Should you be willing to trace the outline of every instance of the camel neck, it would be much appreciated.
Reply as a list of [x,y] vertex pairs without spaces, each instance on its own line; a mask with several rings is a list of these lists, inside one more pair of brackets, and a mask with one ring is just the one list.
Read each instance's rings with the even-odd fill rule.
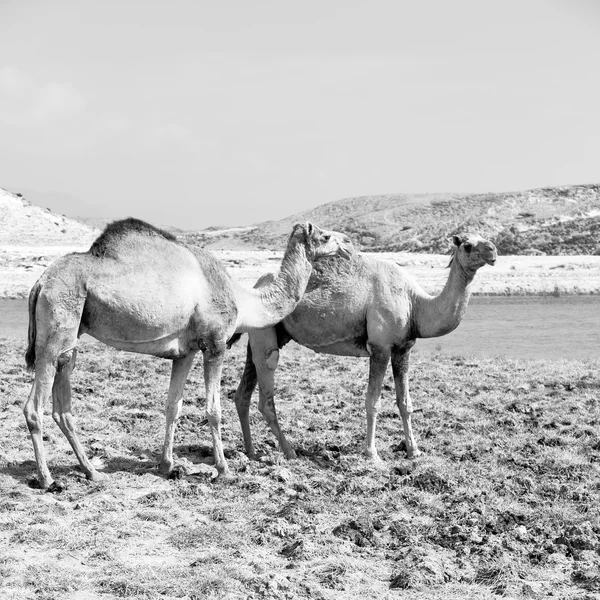
[[462,320],[467,308],[471,293],[471,286],[475,273],[464,269],[456,257],[451,262],[448,279],[441,293],[434,297],[424,294],[418,295],[415,301],[415,325],[418,333],[418,337],[425,338],[442,336],[456,329]]
[[308,259],[305,244],[292,241],[288,247],[282,261],[279,273],[266,285],[257,289],[248,289],[237,285],[236,292],[238,299],[238,321],[237,332],[272,326],[280,322],[294,310],[302,298],[312,271],[312,264]]

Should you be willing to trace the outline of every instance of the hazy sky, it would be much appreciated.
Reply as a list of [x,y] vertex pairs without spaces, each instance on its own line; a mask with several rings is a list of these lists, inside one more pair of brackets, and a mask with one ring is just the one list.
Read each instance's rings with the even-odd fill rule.
[[282,217],[343,197],[400,192],[486,192],[600,181],[600,3],[593,0],[393,0],[211,1],[105,0],[0,0],[0,187],[68,193],[82,200],[80,214],[141,217],[157,223],[197,228],[218,224],[241,225]]

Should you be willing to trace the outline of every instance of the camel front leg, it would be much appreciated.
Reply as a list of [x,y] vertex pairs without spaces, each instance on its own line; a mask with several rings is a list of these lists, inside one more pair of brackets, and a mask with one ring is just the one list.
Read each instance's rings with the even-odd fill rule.
[[249,412],[252,395],[257,383],[257,371],[253,361],[252,349],[248,342],[246,360],[243,373],[235,395],[235,403],[243,435],[246,454],[249,458],[253,459],[256,455],[252,440],[252,436],[249,421]]
[[43,441],[43,419],[44,403],[51,393],[56,370],[53,361],[37,358],[35,370],[35,377],[32,389],[26,402],[23,407],[24,416],[31,436],[37,468],[38,482],[42,489],[47,489],[52,485],[53,481],[47,465]]
[[173,469],[174,464],[173,457],[173,450],[174,438],[177,422],[181,414],[183,394],[184,387],[195,356],[197,352],[191,352],[185,358],[173,360],[171,377],[165,413],[166,419],[166,424],[165,437],[161,459],[159,465],[159,472],[164,475],[169,475]]
[[408,458],[413,458],[418,457],[421,453],[417,446],[412,429],[412,421],[411,417],[413,410],[408,381],[409,362],[412,345],[407,347],[393,349],[391,360],[396,392],[396,400],[402,421],[405,437],[406,452]]
[[58,363],[58,368],[56,373],[52,390],[53,404],[53,418],[69,442],[87,479],[97,482],[108,479],[107,475],[97,471],[87,457],[76,433],[74,420],[72,412],[72,397],[70,379],[75,363],[77,350],[73,350],[60,356]]
[[389,352],[383,349],[368,345],[370,353],[369,379],[366,397],[366,408],[367,426],[365,446],[365,455],[375,462],[381,462],[375,443],[375,434],[377,418],[380,405],[381,392],[383,381],[389,362],[390,357]]
[[221,417],[220,394],[220,386],[224,355],[224,345],[222,349],[213,349],[204,351],[204,373],[206,389],[206,411],[213,443],[213,449],[215,464],[219,476],[226,476],[230,473],[224,454],[221,433]]

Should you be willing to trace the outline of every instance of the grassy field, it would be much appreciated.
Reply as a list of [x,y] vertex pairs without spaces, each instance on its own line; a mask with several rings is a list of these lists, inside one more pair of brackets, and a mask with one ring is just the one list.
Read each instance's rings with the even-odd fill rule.
[[545,598],[600,599],[600,361],[519,361],[416,353],[411,373],[415,431],[425,456],[411,462],[404,458],[391,374],[386,380],[377,437],[385,467],[376,468],[360,456],[365,427],[363,401],[367,375],[367,361],[316,355],[291,343],[283,352],[277,385],[281,425],[301,458],[284,461],[256,408],[251,423],[261,460],[247,461],[232,397],[246,356],[244,340],[229,353],[223,380],[224,444],[236,479],[233,483],[214,482],[208,428],[205,422],[201,359],[191,373],[174,448],[189,475],[176,481],[158,477],[156,461],[163,437],[163,411],[170,370],[169,361],[122,353],[92,343],[82,343],[73,385],[79,432],[88,453],[111,476],[107,483],[93,484],[83,479],[67,441],[46,412],[46,443],[53,475],[68,484],[61,494],[48,494],[29,486],[35,472],[32,447],[21,410],[31,384],[31,375],[23,369],[23,344],[0,339],[3,360],[0,381],[0,597],[4,600],[90,600],[116,598],[210,598],[425,599]]

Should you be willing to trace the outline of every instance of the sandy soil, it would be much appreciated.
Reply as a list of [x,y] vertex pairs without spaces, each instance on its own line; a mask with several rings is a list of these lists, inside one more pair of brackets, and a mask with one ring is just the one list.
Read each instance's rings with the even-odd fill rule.
[[[600,294],[600,256],[500,256],[496,267],[485,267],[480,270],[474,284],[474,294],[503,295],[572,294]],[[0,245],[0,298],[25,298],[35,281],[54,260],[69,252],[87,250],[89,243],[82,246],[28,246]],[[277,271],[283,253],[268,251],[215,251],[214,254],[224,261],[233,277],[245,284],[252,285],[262,273]],[[439,255],[399,253],[384,253],[376,255],[397,262],[413,275],[426,291],[434,294],[442,288],[447,276],[445,269],[449,256]]]

